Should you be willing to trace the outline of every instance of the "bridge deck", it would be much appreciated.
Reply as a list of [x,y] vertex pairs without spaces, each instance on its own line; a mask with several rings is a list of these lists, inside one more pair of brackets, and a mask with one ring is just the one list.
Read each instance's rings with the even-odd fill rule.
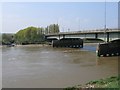
[[64,35],[72,35],[85,34],[90,34],[101,33],[105,33],[110,32],[108,33],[120,32],[120,29],[105,29],[107,30],[102,29],[99,29],[95,30],[88,30],[80,31],[68,32],[64,32],[54,33],[46,34],[46,36],[51,36]]

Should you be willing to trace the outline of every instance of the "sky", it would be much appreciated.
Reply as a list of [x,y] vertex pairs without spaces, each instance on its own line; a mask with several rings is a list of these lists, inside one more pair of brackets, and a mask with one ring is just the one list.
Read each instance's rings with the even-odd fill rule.
[[[22,29],[26,28],[30,26],[41,27],[45,27],[51,24],[59,24],[61,33],[62,32],[66,32],[69,28],[69,31],[79,31],[97,29],[103,29],[105,25],[105,2],[3,2],[0,6],[1,6],[0,15],[2,15],[0,18],[2,21],[2,33],[15,33]],[[116,2],[106,2],[106,24],[107,28],[117,28],[118,26],[118,3]]]

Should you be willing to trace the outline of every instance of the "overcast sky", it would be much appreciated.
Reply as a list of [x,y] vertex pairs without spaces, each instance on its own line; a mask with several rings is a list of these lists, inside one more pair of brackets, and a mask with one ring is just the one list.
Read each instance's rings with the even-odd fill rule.
[[[60,30],[61,32],[65,31],[69,31],[67,30],[70,29],[70,31],[75,31],[93,29],[99,29],[104,28],[105,22],[105,2],[5,2],[3,3],[2,4],[2,13],[1,11],[2,19],[2,32],[5,33],[15,33],[20,30],[30,26],[41,27],[46,27],[47,25],[54,24],[54,23],[57,24],[57,22],[60,26]],[[117,28],[118,26],[118,3],[116,2],[107,2],[106,5],[106,22],[107,28]]]

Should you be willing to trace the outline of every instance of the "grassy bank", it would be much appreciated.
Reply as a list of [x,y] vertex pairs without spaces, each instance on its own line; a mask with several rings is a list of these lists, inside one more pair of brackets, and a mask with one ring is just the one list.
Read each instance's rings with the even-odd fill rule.
[[89,82],[84,85],[78,85],[71,87],[66,88],[65,90],[79,90],[83,88],[120,88],[119,84],[120,80],[120,78],[116,76],[112,77],[106,78],[105,79],[95,80]]

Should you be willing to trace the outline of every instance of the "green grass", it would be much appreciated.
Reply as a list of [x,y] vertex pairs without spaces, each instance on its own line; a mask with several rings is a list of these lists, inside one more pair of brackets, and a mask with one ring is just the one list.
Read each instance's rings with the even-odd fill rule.
[[114,76],[107,78],[98,80],[94,80],[89,82],[84,85],[79,85],[71,87],[66,88],[63,90],[80,90],[82,88],[109,88],[106,90],[113,88],[119,88],[117,90],[120,88],[119,84],[120,80],[120,78],[116,76],[112,77]]
[[87,85],[87,86],[91,85],[95,87],[96,88],[119,88],[118,82],[120,81],[120,78],[116,77],[108,77],[110,78],[103,79],[92,81],[91,81],[85,85]]

